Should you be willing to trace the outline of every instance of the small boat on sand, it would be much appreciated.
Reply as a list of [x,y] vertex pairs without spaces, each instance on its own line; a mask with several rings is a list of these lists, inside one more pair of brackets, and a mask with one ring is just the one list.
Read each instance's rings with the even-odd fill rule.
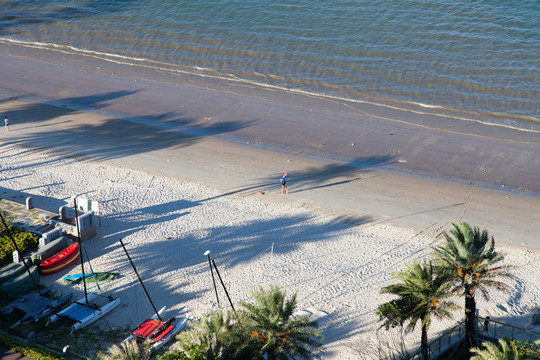
[[39,264],[42,274],[47,275],[53,274],[65,269],[75,264],[79,260],[80,256],[80,252],[78,243],[74,243],[76,244],[71,245],[52,256]]

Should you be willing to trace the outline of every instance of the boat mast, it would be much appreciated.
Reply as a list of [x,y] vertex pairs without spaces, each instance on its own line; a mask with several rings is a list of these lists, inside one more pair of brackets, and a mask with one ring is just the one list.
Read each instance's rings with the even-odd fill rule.
[[138,272],[128,253],[126,248],[123,243],[122,239],[118,240],[122,246],[131,265],[139,281],[142,286],[145,293],[150,302],[153,309],[159,320],[163,322],[163,321],[150,297]]
[[0,213],[0,217],[5,228],[19,255],[22,260],[23,263],[39,295],[42,296],[42,295],[38,286],[30,271],[21,251],[20,251],[18,246],[11,233],[7,225],[1,212]]
[[88,305],[88,300],[86,283],[85,278],[84,264],[83,257],[81,241],[79,227],[78,218],[78,214],[76,197],[74,197],[75,216],[75,220],[77,232],[77,238],[79,246],[81,265],[83,279],[85,298],[86,305]]

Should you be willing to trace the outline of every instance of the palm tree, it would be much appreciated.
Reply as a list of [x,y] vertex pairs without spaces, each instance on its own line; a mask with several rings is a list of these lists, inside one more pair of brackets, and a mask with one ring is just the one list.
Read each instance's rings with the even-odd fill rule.
[[231,313],[225,313],[221,308],[217,311],[213,311],[206,315],[201,317],[199,321],[195,323],[191,335],[196,338],[201,346],[201,349],[209,359],[215,356],[221,358],[227,358],[232,356],[243,343],[249,341],[249,337],[242,334],[238,329],[237,322],[233,320]]
[[392,274],[392,277],[401,280],[401,282],[382,288],[381,293],[397,294],[398,298],[379,306],[377,312],[380,321],[384,321],[383,326],[387,329],[391,327],[403,326],[408,321],[405,331],[412,332],[419,320],[421,324],[421,353],[424,360],[429,360],[428,333],[432,315],[438,318],[452,317],[450,310],[456,308],[455,304],[447,300],[452,294],[450,290],[452,285],[444,274],[440,274],[435,271],[431,261],[421,264],[415,260],[411,265],[407,265],[404,271]]
[[238,314],[240,326],[250,333],[252,343],[259,352],[253,358],[260,359],[264,357],[269,360],[284,359],[293,359],[299,357],[306,359],[310,359],[316,355],[314,351],[320,348],[322,336],[317,330],[317,323],[305,317],[292,317],[296,307],[296,294],[286,301],[286,292],[281,290],[276,285],[267,290],[261,288],[252,294],[255,304],[244,302],[239,303],[242,309]]
[[504,259],[504,255],[495,251],[494,238],[489,236],[487,230],[480,231],[478,227],[473,228],[466,222],[452,223],[453,228],[450,230],[450,234],[443,232],[447,244],[434,248],[435,262],[454,279],[456,286],[454,291],[465,296],[465,318],[467,353],[467,358],[470,358],[470,348],[477,345],[474,330],[474,322],[476,311],[476,305],[475,296],[478,290],[485,299],[489,300],[488,288],[493,288],[500,290],[508,290],[508,285],[495,279],[499,277],[508,277],[512,276],[506,271],[511,267],[504,265],[497,265]]

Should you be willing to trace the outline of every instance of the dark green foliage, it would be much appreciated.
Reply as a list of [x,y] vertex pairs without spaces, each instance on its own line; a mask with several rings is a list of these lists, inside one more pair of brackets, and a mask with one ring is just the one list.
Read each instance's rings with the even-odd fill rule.
[[412,312],[414,308],[413,303],[404,299],[400,298],[400,299],[390,301],[379,306],[376,313],[379,317],[379,321],[383,321],[383,325],[388,331],[390,328],[401,327],[404,325],[407,320],[406,314],[408,314]]
[[4,347],[12,350],[23,355],[31,358],[35,360],[68,360],[68,358],[44,349],[24,343],[10,337],[4,333],[0,333],[0,345]]
[[290,299],[286,300],[286,293],[275,286],[267,290],[261,288],[252,294],[255,304],[245,302],[239,303],[242,308],[240,320],[245,329],[251,334],[251,348],[259,353],[256,358],[265,358],[270,360],[283,359],[294,359],[298,358],[309,359],[315,357],[315,352],[321,345],[322,336],[317,329],[317,323],[305,317],[293,318],[293,314],[296,309],[296,294],[292,295]]
[[480,348],[472,348],[471,351],[474,355],[471,359],[478,360],[490,360],[494,359],[517,360],[536,360],[540,359],[540,342],[532,343],[527,341],[511,340],[508,337],[503,339],[499,339],[498,344],[496,344],[489,342],[484,342]]
[[[20,250],[23,254],[28,251],[37,247],[39,239],[39,236],[35,234],[20,228],[10,226],[9,230],[15,241]],[[12,254],[16,249],[7,232],[5,231],[0,234],[0,266],[8,263],[12,261]]]
[[216,355],[218,359],[228,359],[256,360],[263,359],[273,360],[280,359],[310,359],[317,357],[316,352],[321,346],[321,335],[317,329],[317,323],[305,317],[292,317],[296,307],[296,294],[292,295],[290,299],[286,299],[286,293],[275,286],[268,290],[261,289],[251,294],[256,303],[240,302],[241,309],[235,313],[231,312],[225,313],[221,310],[214,312],[202,317],[200,321],[194,325],[191,335],[201,346],[197,349],[210,360]]
[[218,360],[217,355],[213,353],[209,355],[206,354],[205,347],[204,345],[195,344],[191,343],[187,343],[182,346],[186,351],[182,351],[171,353],[166,354],[162,356],[157,355],[157,360]]
[[210,358],[216,354],[220,358],[226,359],[233,358],[241,358],[238,353],[243,353],[244,349],[250,340],[249,334],[241,328],[231,312],[224,313],[220,308],[218,311],[213,311],[201,318],[194,326],[192,332],[193,336],[199,342],[201,351],[206,357]]
[[385,328],[403,326],[407,322],[406,330],[411,332],[419,321],[421,325],[422,335],[421,343],[423,359],[428,359],[428,332],[432,316],[439,318],[452,317],[450,310],[454,309],[455,305],[446,299],[452,296],[450,289],[452,285],[445,273],[436,272],[431,262],[423,262],[423,265],[414,260],[404,271],[392,274],[392,277],[401,280],[398,283],[382,288],[380,293],[388,293],[398,296],[398,298],[384,304],[380,305],[376,313]]
[[511,346],[515,347],[522,357],[523,359],[532,360],[540,360],[540,339],[532,343],[526,340],[522,340],[514,339],[512,340],[506,337],[502,340],[509,342]]

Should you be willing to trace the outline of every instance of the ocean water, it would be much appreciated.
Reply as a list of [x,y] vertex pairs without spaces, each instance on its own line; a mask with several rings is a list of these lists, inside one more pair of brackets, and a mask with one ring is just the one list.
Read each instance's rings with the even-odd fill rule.
[[110,60],[164,69],[168,71],[198,74],[331,97],[380,104],[408,110],[437,113],[540,132],[540,2],[536,0],[509,1],[505,0],[404,0],[400,1],[326,0],[119,0],[0,0],[0,39],[28,46],[62,49],[67,52],[84,53]]

